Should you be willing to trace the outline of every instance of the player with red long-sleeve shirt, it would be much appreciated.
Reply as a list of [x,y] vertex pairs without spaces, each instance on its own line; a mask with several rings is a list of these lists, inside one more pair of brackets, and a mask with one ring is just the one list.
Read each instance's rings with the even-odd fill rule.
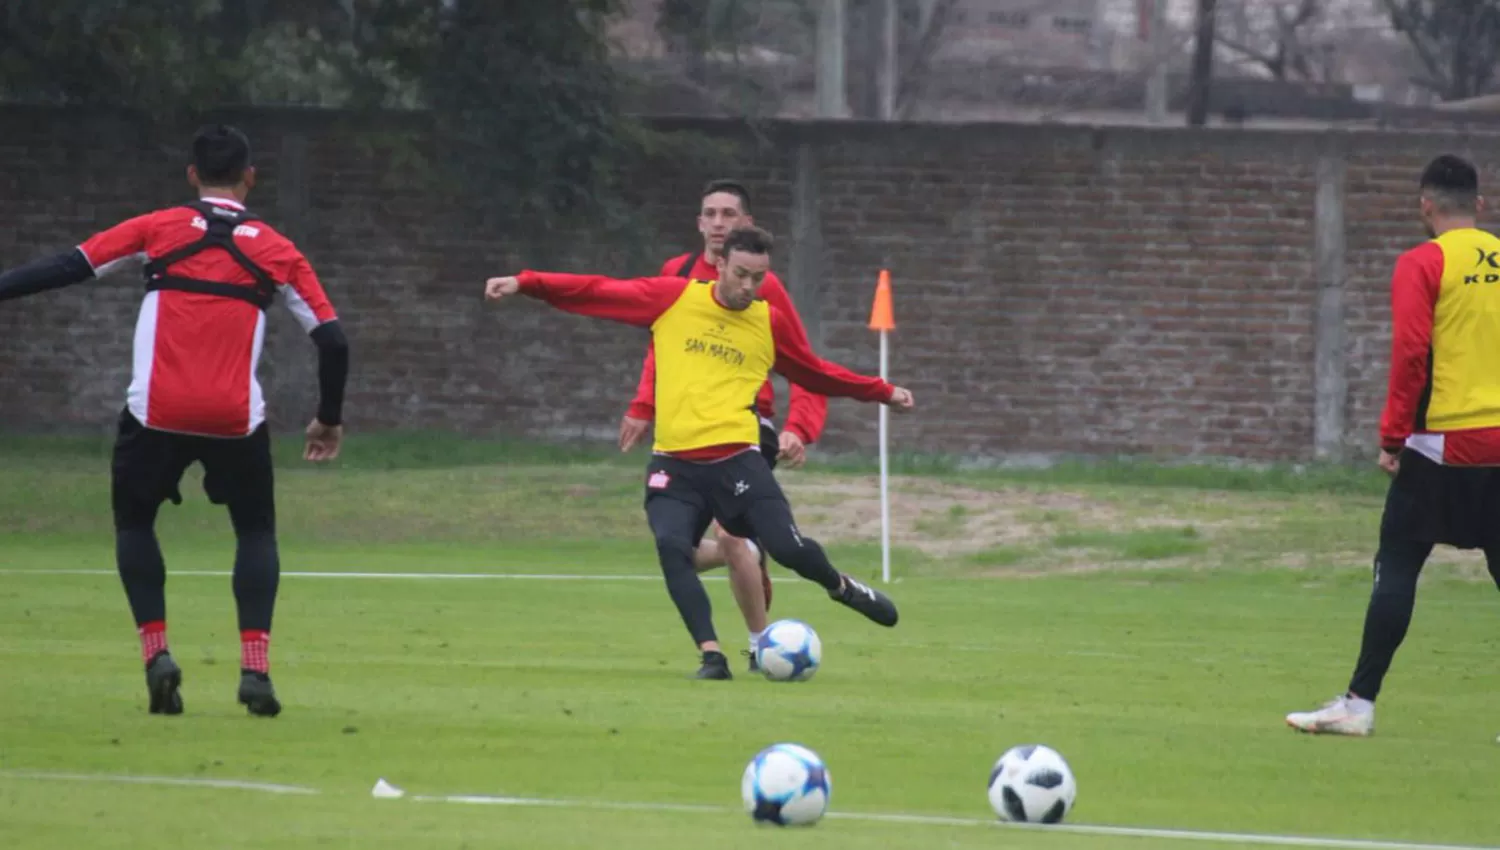
[[1445,155],[1431,161],[1420,178],[1419,210],[1430,240],[1399,256],[1391,283],[1392,339],[1387,398],[1379,426],[1380,466],[1393,477],[1381,521],[1374,584],[1367,610],[1361,651],[1347,691],[1318,710],[1287,715],[1286,722],[1301,731],[1361,736],[1374,732],[1374,702],[1411,621],[1418,577],[1435,545],[1483,550],[1491,577],[1500,586],[1500,238],[1476,227],[1477,215],[1482,209],[1476,168],[1461,158]]
[[819,544],[799,532],[789,506],[760,449],[759,418],[752,402],[772,370],[817,393],[888,404],[898,411],[912,408],[912,394],[881,379],[859,375],[817,357],[791,329],[789,317],[755,296],[769,270],[772,237],[758,228],[738,228],[726,237],[715,282],[660,277],[629,281],[593,276],[530,272],[486,281],[486,296],[492,300],[523,293],[565,311],[651,328],[657,359],[655,396],[658,410],[652,460],[647,469],[645,505],[668,590],[703,658],[697,678],[726,680],[732,676],[713,629],[709,599],[693,565],[693,550],[714,519],[733,535],[760,540],[771,558],[824,587],[831,597],[884,626],[896,625],[897,609],[885,595],[834,569]]
[[[773,590],[763,551],[753,542],[732,536],[715,523],[713,538],[704,538],[695,550],[695,565],[700,572],[728,565],[730,586],[749,633],[749,666],[751,673],[758,670],[755,652],[756,641],[767,626]],[[748,188],[736,180],[721,179],[708,182],[701,194],[697,225],[703,240],[703,251],[674,257],[664,263],[660,275],[706,281],[717,280],[717,262],[724,239],[733,228],[754,225]],[[827,399],[792,383],[785,430],[778,435],[775,425],[775,389],[768,379],[757,394],[756,406],[760,416],[762,453],[773,472],[781,460],[794,467],[804,462],[806,447],[819,439],[826,421]],[[636,394],[622,420],[619,443],[622,451],[628,451],[645,435],[655,414],[655,348],[649,344]],[[789,319],[789,331],[808,347],[806,331],[787,290],[774,272],[768,272],[758,295]]]
[[233,582],[241,641],[239,700],[253,715],[276,716],[282,709],[269,676],[269,642],[280,572],[276,535],[273,466],[263,392],[255,374],[265,337],[266,311],[279,295],[319,350],[320,400],[316,417],[308,427],[304,458],[317,462],[337,457],[342,437],[342,406],[348,370],[348,345],[334,310],[309,262],[290,240],[247,211],[243,203],[255,180],[248,139],[234,127],[205,127],[194,137],[188,176],[199,200],[135,217],[92,236],[71,251],[0,274],[0,302],[101,278],[125,260],[145,260],[146,287],[135,327],[132,374],[112,456],[112,496],[118,569],[139,634],[151,714],[181,714],[181,670],[167,647],[165,566],[154,528],[162,502],[180,503],[179,483],[187,468],[197,461],[204,467],[203,487],[212,502],[226,506],[237,538]]

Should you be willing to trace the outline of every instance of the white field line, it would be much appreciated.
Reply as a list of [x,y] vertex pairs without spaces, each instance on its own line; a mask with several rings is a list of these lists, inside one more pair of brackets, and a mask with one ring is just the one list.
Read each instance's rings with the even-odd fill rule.
[[[1346,850],[1500,850],[1494,847],[1331,838],[1068,824],[1046,826],[1002,823],[992,819],[878,813],[830,812],[826,817],[841,820],[974,827],[994,827],[1087,835],[1165,839],[1214,843],[1233,843]],[[0,769],[0,779],[66,781],[194,787],[255,791],[281,795],[317,795],[318,788],[228,779],[73,773]],[[414,801],[523,807],[722,814],[736,813],[738,809],[719,806],[478,795],[419,795],[406,798]]]
[[240,780],[190,777],[171,777],[132,775],[88,774],[18,770],[0,770],[0,779],[17,779],[51,781],[64,781],[197,787],[254,791],[283,795],[313,795],[321,793],[315,788]]

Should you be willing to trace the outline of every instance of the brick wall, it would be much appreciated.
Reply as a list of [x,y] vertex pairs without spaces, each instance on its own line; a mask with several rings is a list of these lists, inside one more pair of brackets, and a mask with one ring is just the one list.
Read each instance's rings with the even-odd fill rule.
[[[768,125],[753,133],[729,123],[681,122],[662,127],[706,133],[736,146],[735,170],[757,193],[757,219],[782,237],[778,261],[824,355],[865,371],[877,368],[876,338],[864,327],[877,271],[892,269],[899,327],[893,339],[892,376],[916,391],[922,410],[893,420],[897,449],[985,455],[1028,453],[1133,453],[1302,460],[1313,456],[1316,307],[1314,199],[1319,156],[1346,160],[1346,441],[1368,446],[1382,397],[1388,328],[1385,287],[1393,257],[1420,237],[1413,216],[1413,178],[1424,159],[1449,148],[1494,163],[1492,139],[1432,134],[1314,134],[1016,126]],[[387,144],[388,137],[421,140],[420,120],[390,117],[356,125],[348,116],[266,111],[234,117],[253,134],[262,178],[251,205],[304,247],[346,321],[355,357],[347,414],[354,430],[447,428],[467,433],[608,437],[636,381],[645,332],[553,313],[533,303],[491,310],[478,298],[484,276],[551,256],[557,269],[654,273],[632,247],[572,234],[543,247],[478,226],[429,175]],[[0,267],[63,249],[120,218],[181,198],[182,130],[157,133],[131,117],[9,108],[0,119]],[[139,278],[134,269],[69,290],[0,305],[0,429],[107,428],[123,397]],[[732,167],[707,157],[643,162],[630,179],[647,255],[663,257],[692,247],[697,186]],[[312,348],[277,307],[262,374],[278,428],[298,427],[313,411],[314,379]],[[864,449],[874,444],[874,408],[833,401],[826,443],[830,449]]]

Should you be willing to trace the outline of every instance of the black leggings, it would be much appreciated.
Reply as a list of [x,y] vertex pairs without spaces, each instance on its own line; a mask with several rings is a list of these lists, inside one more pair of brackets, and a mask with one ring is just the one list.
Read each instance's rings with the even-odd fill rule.
[[[236,604],[239,629],[270,631],[279,587],[280,564],[275,528],[274,503],[266,504],[264,499],[249,500],[232,499],[227,506],[237,540],[232,583]],[[161,502],[140,498],[117,486],[113,495],[116,536],[117,567],[136,625],[166,619],[165,583],[166,568],[154,527]]]
[[[646,508],[668,591],[694,641],[699,645],[717,639],[712,622],[711,603],[693,563],[693,551],[713,516],[707,508],[673,498],[657,497],[649,500]],[[796,526],[787,502],[780,499],[766,499],[750,504],[744,513],[730,520],[720,520],[726,531],[735,536],[755,539],[772,559],[832,592],[839,590],[841,577],[817,542],[802,535]]]
[[[1386,534],[1374,562],[1374,581],[1365,621],[1360,655],[1349,686],[1349,694],[1372,701],[1376,700],[1395,655],[1407,633],[1413,613],[1418,578],[1435,544],[1396,539]],[[1486,549],[1485,553],[1488,570],[1500,589],[1500,549]]]

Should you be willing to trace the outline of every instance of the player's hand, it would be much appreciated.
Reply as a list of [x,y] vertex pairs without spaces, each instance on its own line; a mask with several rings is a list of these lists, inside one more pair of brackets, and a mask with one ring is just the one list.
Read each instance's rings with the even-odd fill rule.
[[485,292],[486,299],[493,301],[516,294],[519,290],[519,280],[516,276],[490,278],[486,281]]
[[893,409],[894,412],[901,413],[908,412],[914,408],[914,398],[911,392],[905,388],[895,387],[890,399],[886,404]]
[[619,447],[621,452],[627,452],[632,448],[643,438],[650,426],[650,420],[635,418],[628,415],[622,419],[619,436]]
[[783,431],[779,437],[779,443],[778,462],[790,468],[797,468],[804,464],[806,457],[806,446],[802,439],[796,434],[790,431]]
[[1378,461],[1378,464],[1382,470],[1393,476],[1398,473],[1400,464],[1400,457],[1398,452],[1393,452],[1382,448]]
[[337,458],[340,450],[343,433],[342,426],[328,426],[314,418],[306,430],[306,444],[303,459],[314,462],[325,462]]

